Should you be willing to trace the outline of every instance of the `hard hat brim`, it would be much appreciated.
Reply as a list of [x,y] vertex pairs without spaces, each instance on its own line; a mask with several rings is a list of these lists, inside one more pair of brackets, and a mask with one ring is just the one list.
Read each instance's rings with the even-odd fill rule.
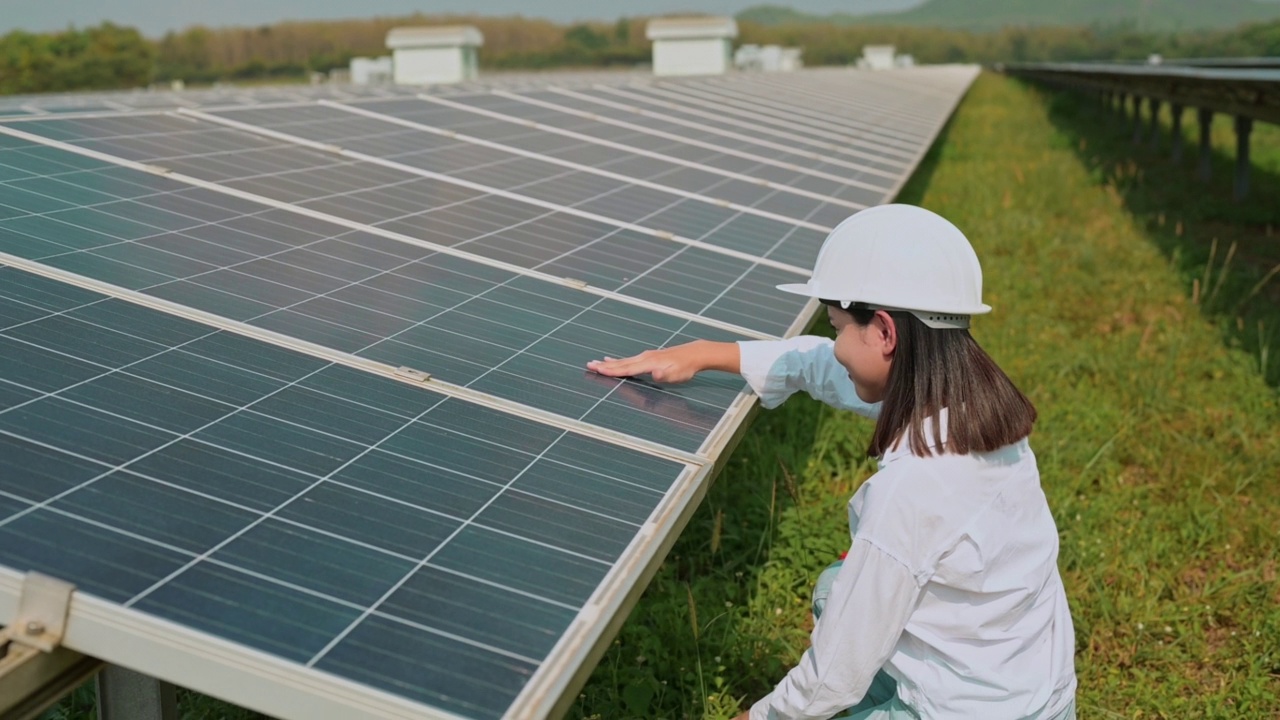
[[[983,315],[991,312],[991,306],[984,304],[980,304],[975,307],[963,308],[951,308],[944,310],[920,308],[906,308],[894,305],[887,305],[868,300],[858,300],[864,302],[873,307],[886,310],[901,310],[912,313],[920,317],[930,314],[953,315]],[[812,282],[776,285],[776,289],[783,292],[820,299],[831,300],[846,300],[840,297],[826,297],[814,287]],[[952,327],[946,320],[943,324],[935,325],[931,322],[925,321],[932,327]]]
[[817,298],[821,296],[811,287],[811,283],[793,283],[789,284],[776,285],[776,289],[783,292]]

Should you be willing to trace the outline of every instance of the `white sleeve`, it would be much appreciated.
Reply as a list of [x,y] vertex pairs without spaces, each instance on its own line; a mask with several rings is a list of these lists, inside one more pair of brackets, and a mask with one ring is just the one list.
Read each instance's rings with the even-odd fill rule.
[[906,622],[918,603],[922,590],[906,565],[866,540],[857,537],[837,576],[824,610],[811,635],[811,645],[799,662],[768,696],[755,703],[749,714],[750,720],[826,720],[861,702],[877,673],[892,655]]
[[814,336],[799,336],[788,340],[772,341],[739,341],[740,372],[766,408],[776,407],[797,391],[804,391],[815,399],[838,408],[850,410],[873,419],[879,415],[880,403],[867,403],[859,398],[845,368],[835,359],[832,339]]

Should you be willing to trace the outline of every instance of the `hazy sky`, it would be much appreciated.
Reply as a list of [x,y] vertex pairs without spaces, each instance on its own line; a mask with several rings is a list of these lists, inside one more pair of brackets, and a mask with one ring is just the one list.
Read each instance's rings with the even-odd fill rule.
[[[454,12],[493,15],[520,14],[562,21],[585,19],[614,19],[621,16],[690,11],[730,14],[759,3],[763,0],[606,0],[602,2],[584,2],[580,0],[349,0],[0,0],[0,34],[15,29],[44,31],[98,24],[103,19],[138,28],[146,35],[156,37],[168,30],[199,24],[214,26],[265,24],[287,19],[323,19],[406,15],[418,11],[429,14]],[[787,4],[803,11],[823,13],[838,11],[867,12],[918,5],[924,0],[774,0],[774,4]]]

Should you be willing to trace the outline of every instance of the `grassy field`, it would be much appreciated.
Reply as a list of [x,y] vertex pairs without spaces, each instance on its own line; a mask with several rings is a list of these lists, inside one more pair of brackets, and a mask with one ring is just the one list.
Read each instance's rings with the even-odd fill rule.
[[[997,310],[977,323],[975,335],[1037,404],[1041,418],[1032,440],[1061,535],[1061,565],[1076,623],[1080,718],[1280,718],[1280,583],[1277,579],[1280,460],[1280,358],[1280,278],[1266,276],[1280,261],[1280,130],[1259,127],[1254,200],[1242,206],[1230,202],[1229,151],[1216,157],[1218,182],[1204,187],[1165,160],[1167,149],[1134,148],[1124,123],[1090,101],[1044,93],[990,74],[979,82],[901,199],[938,210],[968,232],[984,262],[988,301]],[[871,425],[799,397],[759,416],[570,712],[574,720],[679,719],[723,720],[737,714],[779,680],[807,644],[809,591],[818,572],[847,545],[844,504],[875,466],[864,456]],[[182,696],[184,718],[240,720],[255,716],[200,696]],[[50,717],[86,720],[91,696],[83,691]]]

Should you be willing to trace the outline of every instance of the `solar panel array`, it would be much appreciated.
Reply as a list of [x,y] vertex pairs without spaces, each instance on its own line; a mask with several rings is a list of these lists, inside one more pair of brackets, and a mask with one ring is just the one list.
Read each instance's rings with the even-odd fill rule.
[[395,88],[235,91],[20,98],[0,104],[0,607],[0,620],[13,617],[24,572],[36,570],[77,585],[66,642],[73,649],[284,718],[514,718],[555,716],[689,515],[753,402],[737,376],[709,375],[676,387],[584,373],[585,361],[700,339],[779,339],[802,331],[815,308],[772,287],[804,278],[828,229],[856,210],[893,199],[977,73],[973,68],[946,67],[878,74],[840,70],[659,81],[628,75],[534,76],[420,92]]

